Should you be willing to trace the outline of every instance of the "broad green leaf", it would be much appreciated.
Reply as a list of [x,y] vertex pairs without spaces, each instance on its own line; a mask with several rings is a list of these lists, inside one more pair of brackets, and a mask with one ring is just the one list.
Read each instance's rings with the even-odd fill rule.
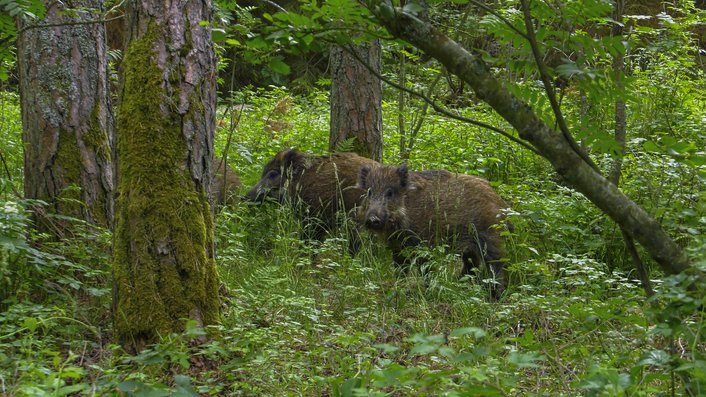
[[279,74],[286,75],[290,74],[290,67],[280,59],[278,58],[272,58],[268,63],[268,67],[275,72]]

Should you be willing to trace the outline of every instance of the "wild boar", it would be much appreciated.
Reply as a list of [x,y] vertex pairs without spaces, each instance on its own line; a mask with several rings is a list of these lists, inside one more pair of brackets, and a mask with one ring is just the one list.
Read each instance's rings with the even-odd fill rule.
[[[312,224],[322,226],[314,228],[312,238],[323,239],[325,230],[332,231],[337,225],[337,211],[350,212],[361,203],[363,191],[357,187],[358,170],[363,166],[378,165],[376,161],[351,153],[342,153],[320,156],[316,156],[293,149],[286,149],[278,153],[264,168],[261,179],[245,196],[246,201],[259,202],[267,198],[275,199],[281,203],[290,202],[305,223],[305,227]],[[358,249],[350,246],[351,254]]]
[[411,260],[403,254],[403,248],[415,246],[424,241],[431,245],[448,244],[460,252],[463,262],[462,275],[470,273],[473,267],[486,263],[495,278],[494,297],[498,297],[504,290],[506,281],[504,272],[503,249],[500,226],[506,224],[502,218],[502,210],[508,206],[484,179],[474,176],[453,173],[444,170],[409,172],[405,163],[400,166],[365,166],[360,168],[358,185],[361,190],[366,191],[366,197],[359,211],[359,218],[366,228],[385,240],[392,251],[394,261],[401,265]]
[[237,202],[238,198],[238,189],[240,188],[241,182],[234,170],[229,166],[228,166],[224,176],[225,163],[216,157],[212,163],[213,177],[211,188],[211,202],[214,207],[219,207],[227,203],[230,204]]

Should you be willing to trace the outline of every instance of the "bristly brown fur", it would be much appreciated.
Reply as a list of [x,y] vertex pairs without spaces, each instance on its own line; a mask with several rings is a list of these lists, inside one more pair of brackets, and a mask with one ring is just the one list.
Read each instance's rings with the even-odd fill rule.
[[260,201],[268,196],[282,202],[291,202],[303,218],[317,218],[330,230],[336,226],[336,213],[341,210],[349,211],[361,204],[364,191],[356,186],[359,170],[363,166],[379,165],[375,161],[359,156],[354,153],[340,153],[322,156],[316,156],[293,149],[287,149],[278,153],[264,168],[261,179],[244,198],[249,201]]
[[504,223],[501,210],[508,206],[484,179],[475,176],[451,173],[445,170],[409,172],[404,164],[400,167],[386,166],[373,167],[359,174],[359,187],[367,189],[368,194],[359,212],[359,220],[385,240],[393,251],[393,256],[398,264],[410,260],[401,256],[402,248],[426,241],[431,244],[452,244],[461,252],[464,263],[463,274],[469,273],[472,267],[487,263],[498,281],[496,295],[502,292],[505,283],[502,259],[503,244],[497,224]]

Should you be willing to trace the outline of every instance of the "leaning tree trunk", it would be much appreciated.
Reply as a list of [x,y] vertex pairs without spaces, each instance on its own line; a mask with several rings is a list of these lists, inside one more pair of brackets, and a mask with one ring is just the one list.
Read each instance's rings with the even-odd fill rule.
[[332,69],[332,82],[330,98],[331,114],[329,148],[331,152],[338,150],[341,144],[348,139],[355,138],[352,150],[362,156],[381,161],[382,157],[382,84],[379,78],[368,70],[361,60],[379,72],[381,65],[381,45],[378,40],[372,43],[357,46],[333,47],[329,61]]
[[[44,200],[48,207],[36,207],[32,217],[38,230],[46,232],[60,239],[69,223],[50,217],[55,214],[77,218],[103,226],[111,226],[113,218],[113,194],[114,188],[112,150],[114,125],[108,91],[108,66],[104,25],[100,23],[80,24],[74,23],[98,18],[99,13],[79,12],[77,18],[62,14],[62,4],[45,0],[46,18],[36,26],[21,26],[17,44],[17,51],[24,147],[25,198]],[[74,6],[99,11],[103,2],[96,0],[83,0]]]
[[212,4],[210,0],[163,1],[157,2],[131,0],[127,4],[128,39],[122,64],[123,74],[117,123],[118,179],[119,198],[116,209],[116,229],[114,235],[114,327],[117,338],[128,349],[137,350],[165,335],[185,329],[184,319],[193,320],[199,328],[219,320],[218,280],[214,261],[213,220],[208,198],[213,150],[216,97],[215,84],[216,64],[210,28],[201,23],[212,19]]
[[572,147],[567,138],[544,123],[527,104],[518,99],[493,76],[485,62],[478,56],[474,55],[426,22],[406,13],[400,8],[392,10],[389,5],[381,3],[374,11],[381,22],[394,36],[405,40],[433,57],[471,86],[478,97],[487,103],[517,130],[521,138],[531,143],[553,166],[555,170],[641,244],[650,254],[666,273],[672,274],[681,272],[689,267],[688,257],[665,232],[657,221],[588,164]]

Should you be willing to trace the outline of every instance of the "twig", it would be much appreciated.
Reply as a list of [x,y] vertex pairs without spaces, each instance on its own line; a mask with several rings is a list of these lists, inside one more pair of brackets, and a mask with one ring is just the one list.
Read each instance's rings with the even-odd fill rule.
[[512,30],[527,40],[530,38],[523,32],[515,27],[512,23],[497,12],[486,5],[475,0],[471,0],[470,3],[478,7],[483,9],[491,14],[503,22]]
[[278,4],[273,1],[269,0],[261,0],[264,2],[271,5],[281,11],[281,12],[288,13],[288,11]]
[[12,176],[10,172],[3,154],[3,150],[1,148],[0,150],[0,160],[2,163],[5,172],[10,182],[10,186],[12,190],[16,197],[21,199],[22,195],[18,192],[16,188],[12,182]]
[[527,34],[526,38],[531,46],[532,52],[536,62],[545,91],[556,119],[556,121],[562,134],[572,149],[590,166],[599,174],[602,174],[601,170],[583,150],[578,145],[571,135],[558,103],[546,65],[542,59],[542,55],[539,49],[531,17],[530,8],[528,0],[520,0],[521,2]]

